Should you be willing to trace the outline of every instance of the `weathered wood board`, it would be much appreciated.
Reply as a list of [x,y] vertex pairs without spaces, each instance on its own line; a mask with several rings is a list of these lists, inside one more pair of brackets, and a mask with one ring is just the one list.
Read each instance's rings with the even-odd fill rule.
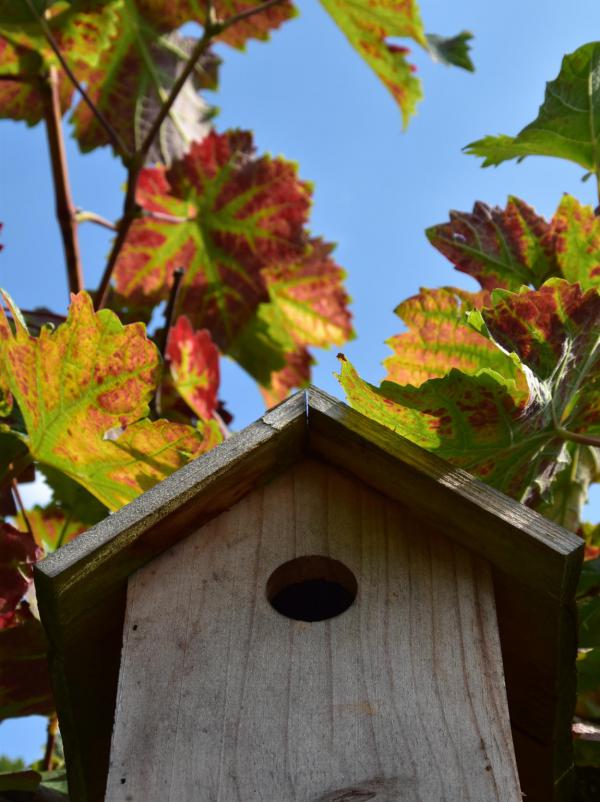
[[[265,487],[260,487],[129,578],[115,728],[106,798],[108,802],[334,802],[357,799],[393,802],[521,802],[511,736],[491,576],[488,564],[443,536],[398,504],[336,469],[310,459],[302,461]],[[358,592],[354,605],[337,617],[313,623],[291,620],[274,611],[266,596],[267,580],[275,568],[294,557],[313,554],[328,555],[344,563],[357,578]]]

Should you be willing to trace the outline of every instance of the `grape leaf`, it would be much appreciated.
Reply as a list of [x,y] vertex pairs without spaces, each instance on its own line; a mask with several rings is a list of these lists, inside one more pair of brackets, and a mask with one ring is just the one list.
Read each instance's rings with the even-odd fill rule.
[[[45,15],[46,22],[61,53],[70,66],[80,63],[94,68],[99,62],[100,55],[115,34],[117,21],[116,10],[123,0],[75,0],[69,1],[53,2]],[[35,17],[23,2],[16,4],[11,0],[16,12],[13,17],[4,13],[8,2],[4,1],[0,9],[0,36],[12,44],[29,50],[40,55],[45,66],[60,66],[60,63],[48,42],[38,18]]]
[[42,552],[29,532],[19,530],[7,523],[0,521],[0,616],[14,611],[32,583],[32,564],[42,557]]
[[442,377],[453,367],[465,373],[475,373],[485,367],[517,381],[522,375],[512,358],[467,324],[467,311],[481,307],[489,296],[485,293],[472,293],[449,287],[434,290],[422,289],[419,294],[408,299],[398,306],[395,312],[408,327],[408,331],[390,338],[387,343],[395,353],[384,361],[387,372],[386,380],[402,384],[419,385],[431,378]]
[[281,263],[265,268],[262,272],[272,304],[281,316],[280,325],[289,332],[294,342],[300,346],[310,345],[326,348],[333,344],[340,345],[353,336],[350,313],[348,309],[349,298],[343,286],[345,273],[331,258],[333,246],[318,239],[311,241],[301,258],[285,263]]
[[[44,508],[37,506],[27,510],[27,519],[31,527],[35,541],[44,555],[52,552],[85,531],[88,527],[69,513],[66,513],[54,504]],[[16,518],[16,524],[22,528],[27,526],[23,516],[20,512]]]
[[405,128],[414,112],[417,104],[422,97],[421,82],[414,76],[415,68],[407,60],[408,49],[388,40],[396,38],[410,39],[427,51],[437,60],[472,70],[473,66],[468,56],[467,40],[472,36],[465,32],[449,39],[433,35],[428,38],[424,32],[417,0],[405,0],[401,4],[391,0],[373,0],[369,4],[350,0],[321,0],[323,6],[350,42],[388,89],[400,107]]
[[268,386],[260,388],[266,407],[270,408],[285,399],[293,388],[299,388],[307,386],[310,382],[311,368],[315,362],[306,348],[300,347],[295,351],[284,354],[285,366],[271,373]]
[[577,589],[578,596],[583,596],[596,589],[600,589],[600,556],[593,559],[584,561]]
[[544,279],[557,273],[552,245],[548,240],[550,224],[519,198],[510,197],[504,210],[497,207],[492,208],[481,202],[475,203],[472,213],[450,212],[450,222],[429,227],[426,232],[429,241],[455,265],[458,270],[472,276],[486,289],[491,290],[497,287],[516,289],[525,284],[541,285]]
[[41,624],[32,614],[26,604],[22,604],[16,611],[0,617],[0,675],[2,679],[0,686],[0,720],[11,717],[36,714],[47,715],[54,711],[54,703],[50,683],[47,659],[47,641]]
[[581,648],[596,648],[600,647],[600,596],[593,596],[579,600],[577,604],[579,629],[578,627],[578,646]]
[[187,316],[181,316],[170,330],[166,352],[172,380],[177,390],[197,416],[205,420],[210,420],[217,407],[217,397],[219,385],[219,353],[211,338],[209,331],[205,329],[194,331]]
[[589,650],[582,650],[578,653],[577,660],[577,689],[579,694],[591,691],[598,691],[600,688],[600,649],[593,649]]
[[558,474],[547,495],[536,508],[538,512],[547,518],[572,531],[581,534],[581,528],[580,519],[581,511],[588,498],[589,486],[600,478],[600,449],[591,446],[569,443],[567,447],[568,451],[568,464]]
[[[285,367],[284,354],[295,350],[296,340],[323,343],[329,335],[338,341],[349,326],[344,304],[346,297],[340,285],[343,272],[329,259],[329,245],[309,241],[304,228],[310,203],[309,186],[297,178],[295,166],[280,159],[255,156],[250,134],[234,131],[220,135],[212,133],[194,146],[187,156],[167,170],[159,168],[145,170],[141,178],[137,201],[148,214],[135,221],[115,268],[116,290],[130,306],[149,307],[168,296],[174,269],[182,265],[186,271],[179,289],[179,311],[188,316],[194,328],[207,328],[220,350],[233,356],[266,387],[272,372]],[[332,312],[334,320],[323,318]]]
[[578,200],[565,194],[551,222],[551,236],[561,274],[571,282],[579,282],[584,289],[600,286],[600,221],[595,215],[591,207],[581,205]]
[[515,136],[488,136],[470,144],[465,149],[467,153],[484,158],[483,166],[497,165],[507,160],[515,158],[520,159],[532,155],[554,156],[574,162],[589,171],[597,173],[600,169],[600,152],[598,138],[600,127],[600,43],[594,42],[582,46],[573,53],[564,57],[559,74],[556,79],[547,84],[544,100],[538,112],[538,117]]
[[[24,48],[13,45],[0,37],[0,74],[7,76],[15,76],[15,80],[0,80],[0,119],[9,119],[26,122],[30,126],[36,125],[44,116],[44,101],[39,82],[43,63],[38,55]],[[59,94],[61,109],[63,113],[69,108],[73,94],[73,88],[62,72],[59,72]]]
[[[284,22],[298,14],[290,0],[284,0],[274,6],[232,26],[218,36],[220,40],[236,48],[243,48],[248,39],[268,40],[270,31],[277,28]],[[170,3],[163,0],[136,0],[136,4],[143,16],[151,19],[156,26],[171,30],[178,28],[188,22],[204,24],[206,12],[206,3],[202,0],[176,0]],[[258,3],[253,0],[215,0],[213,7],[216,19],[224,21],[238,14],[256,7]]]
[[469,54],[470,47],[469,42],[473,37],[472,33],[464,31],[452,37],[445,37],[435,34],[427,34],[426,37],[429,49],[433,59],[448,66],[452,65],[460,67],[468,71],[474,72],[474,66]]
[[600,294],[594,290],[583,292],[580,287],[559,279],[551,279],[537,291],[524,289],[518,294],[503,290],[493,292],[493,307],[469,313],[469,322],[482,334],[521,361],[529,390],[525,393],[522,384],[485,367],[472,376],[453,369],[446,377],[428,380],[418,387],[387,382],[376,388],[362,380],[348,361],[342,361],[340,380],[352,405],[363,413],[476,475],[516,499],[533,505],[537,505],[569,460],[568,432],[595,437],[600,431]]
[[158,375],[159,356],[155,345],[147,339],[143,324],[122,325],[115,314],[106,309],[95,314],[88,294],[73,295],[67,321],[52,332],[43,327],[38,338],[32,337],[11,301],[7,298],[15,323],[14,335],[4,313],[0,309],[0,356],[9,385],[22,413],[27,431],[23,437],[32,455],[43,464],[58,469],[82,485],[110,509],[115,509],[136,497],[194,457],[214,446],[219,438],[218,427],[208,424],[199,429],[162,420],[152,422],[145,418]]
[[[176,33],[165,35],[137,10],[135,4],[119,2],[117,8],[118,27],[107,48],[103,49],[97,66],[79,71],[86,80],[88,95],[123,141],[130,152],[136,151],[145,139],[163,101],[183,69],[195,41]],[[212,109],[198,94],[198,89],[216,86],[218,59],[209,51],[199,62],[177,98],[148,158],[148,162],[161,161],[168,164],[185,153],[193,141],[204,136],[208,131]],[[87,104],[81,99],[72,116],[76,137],[83,153],[110,143],[107,134]]]

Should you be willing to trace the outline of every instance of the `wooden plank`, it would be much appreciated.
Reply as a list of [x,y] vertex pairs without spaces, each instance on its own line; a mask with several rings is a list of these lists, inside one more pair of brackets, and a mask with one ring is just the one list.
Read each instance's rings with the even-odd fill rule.
[[[406,509],[336,470],[310,460],[298,464],[269,485],[256,490],[130,578],[107,802],[178,802],[182,800],[242,802],[333,802],[352,797],[387,802],[516,802],[521,800],[511,740],[491,579],[488,566],[419,520]],[[356,602],[341,616],[313,623],[292,620],[274,612],[266,597],[267,579],[284,561],[313,553],[341,560],[358,578]]]
[[543,595],[562,601],[574,598],[583,556],[583,540],[511,499],[480,482],[470,475],[374,422],[319,390],[311,389],[308,394],[309,451],[347,470],[384,494],[406,504],[426,519],[443,526],[448,535],[504,572]]
[[128,576],[139,567],[167,549],[204,521],[226,509],[256,486],[268,480],[300,457],[305,447],[306,419],[304,394],[299,394],[265,415],[261,420],[181,470],[35,566],[35,580],[41,616],[51,644],[50,661],[59,718],[64,735],[71,787],[71,798],[76,802],[100,802],[104,796],[121,643],[125,590]]

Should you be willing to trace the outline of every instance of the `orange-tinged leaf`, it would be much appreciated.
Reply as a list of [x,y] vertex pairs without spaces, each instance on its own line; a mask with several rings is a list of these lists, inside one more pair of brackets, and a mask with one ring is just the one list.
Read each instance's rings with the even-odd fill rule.
[[434,290],[422,289],[419,294],[401,303],[394,311],[408,327],[408,331],[391,338],[386,342],[395,353],[384,361],[387,372],[386,380],[402,384],[418,385],[429,379],[445,376],[453,367],[465,373],[475,373],[485,367],[516,379],[519,372],[513,360],[467,323],[467,312],[474,308],[479,308],[489,301],[489,296],[486,292],[471,293],[455,288],[442,288]]
[[217,407],[217,397],[219,385],[219,353],[211,338],[209,331],[205,329],[194,331],[187,316],[181,316],[170,330],[166,353],[172,379],[175,387],[196,415],[205,420],[210,420]]
[[[37,506],[27,511],[27,519],[31,527],[35,541],[44,554],[50,553],[73,539],[85,531],[88,527],[75,519],[70,515],[66,515],[64,510],[54,505],[44,508]],[[20,512],[16,518],[17,525],[23,528],[27,525]]]
[[285,364],[283,368],[272,373],[269,387],[261,388],[261,393],[268,409],[286,398],[292,389],[306,387],[310,381],[311,367],[314,361],[306,348],[300,348],[296,351],[285,354]]
[[515,498],[535,506],[549,503],[548,492],[572,457],[569,433],[597,438],[600,433],[600,295],[596,290],[582,291],[580,287],[559,279],[551,279],[538,290],[522,289],[518,294],[499,289],[492,294],[492,306],[469,312],[469,323],[504,352],[510,353],[522,372],[521,381],[486,367],[471,375],[454,369],[442,378],[429,379],[418,387],[387,382],[376,388],[363,381],[348,361],[343,361],[340,380],[353,406],[388,427],[466,469]]
[[311,345],[326,348],[334,344],[339,346],[353,336],[350,313],[348,308],[349,298],[343,285],[345,273],[330,257],[334,247],[317,238],[311,242],[302,257],[296,260],[266,268],[263,273],[270,299],[283,318],[281,324],[289,332],[294,342],[300,346]]
[[600,220],[595,214],[592,207],[583,205],[573,196],[565,194],[551,222],[551,235],[561,273],[568,281],[579,282],[584,289],[600,286]]
[[123,325],[109,309],[95,313],[88,294],[73,295],[67,321],[52,332],[43,327],[38,338],[31,337],[14,306],[9,302],[15,323],[14,334],[4,313],[0,309],[0,353],[10,388],[21,411],[27,431],[26,442],[33,457],[43,464],[57,469],[81,484],[111,510],[120,507],[217,442],[217,429],[207,424],[202,430],[161,420],[152,422],[144,418],[158,378],[159,356],[155,345],[147,338],[143,324]]

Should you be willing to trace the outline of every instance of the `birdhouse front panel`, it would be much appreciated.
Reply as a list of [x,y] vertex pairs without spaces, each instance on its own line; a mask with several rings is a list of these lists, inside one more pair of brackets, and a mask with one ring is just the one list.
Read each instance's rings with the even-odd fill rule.
[[118,695],[106,798],[107,802],[344,802],[355,799],[388,802],[517,802],[521,800],[510,730],[493,592],[488,565],[359,480],[316,460],[306,458],[265,486],[258,488],[129,578]]

